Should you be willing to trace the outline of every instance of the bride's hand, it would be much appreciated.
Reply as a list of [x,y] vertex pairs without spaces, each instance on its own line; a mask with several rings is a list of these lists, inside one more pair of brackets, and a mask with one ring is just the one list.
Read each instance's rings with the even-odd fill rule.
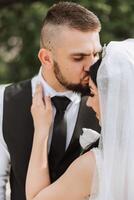
[[50,130],[48,129],[50,128],[52,121],[52,110],[51,101],[50,97],[47,96],[43,97],[43,93],[42,88],[40,84],[39,83],[36,87],[35,93],[33,99],[32,105],[31,107],[31,111],[34,123],[34,126],[35,130],[40,131]]

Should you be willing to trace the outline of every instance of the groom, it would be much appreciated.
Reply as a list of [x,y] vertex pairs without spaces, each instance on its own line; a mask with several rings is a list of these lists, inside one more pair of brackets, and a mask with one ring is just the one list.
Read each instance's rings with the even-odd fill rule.
[[[11,195],[11,200],[25,200],[25,181],[31,150],[34,130],[32,117],[30,111],[32,100],[36,85],[40,82],[43,88],[44,94],[48,95],[52,98],[56,96],[65,97],[69,99],[69,103],[62,117],[66,119],[66,134],[65,138],[61,138],[59,133],[55,151],[59,150],[62,144],[61,139],[65,141],[65,152],[57,165],[53,166],[53,160],[51,156],[52,150],[52,146],[51,144],[54,140],[56,128],[54,127],[60,125],[55,123],[55,119],[53,119],[53,127],[51,128],[48,146],[50,163],[49,163],[51,179],[53,183],[67,168],[74,159],[79,156],[80,152],[79,136],[82,132],[82,127],[91,128],[99,131],[99,126],[94,112],[86,107],[86,95],[88,90],[88,83],[89,79],[87,73],[90,66],[98,60],[98,55],[101,48],[99,37],[99,33],[101,26],[99,20],[96,15],[79,5],[71,2],[60,2],[50,8],[43,22],[40,40],[40,50],[38,56],[41,63],[41,67],[38,75],[29,80],[1,88],[0,95],[1,96],[0,103],[1,110],[0,113],[0,122],[1,126],[0,131],[0,200],[5,200],[5,188],[6,180],[9,173],[10,177]],[[55,104],[53,104],[54,116],[56,116],[57,110]],[[83,96],[79,95],[82,91]]]

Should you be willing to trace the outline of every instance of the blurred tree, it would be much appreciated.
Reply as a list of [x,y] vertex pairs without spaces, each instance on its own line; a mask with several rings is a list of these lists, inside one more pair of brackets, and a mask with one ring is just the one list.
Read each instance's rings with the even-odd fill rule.
[[[32,77],[39,69],[40,65],[37,54],[38,54],[39,46],[40,29],[42,20],[44,17],[49,6],[59,1],[51,0],[42,0],[38,1],[34,0],[18,0],[0,0],[0,83],[15,82]],[[79,3],[97,14],[95,15],[99,16],[102,23],[101,39],[102,43],[106,43],[112,40],[121,40],[130,37],[134,37],[134,1],[132,0],[82,0],[75,0],[73,1]]]
[[0,72],[0,82],[7,82],[18,81],[32,76],[39,68],[40,64],[38,60],[37,53],[38,55],[39,45],[40,29],[42,18],[45,15],[47,8],[45,4],[35,3],[29,5],[18,3],[11,6],[1,9],[0,16]]

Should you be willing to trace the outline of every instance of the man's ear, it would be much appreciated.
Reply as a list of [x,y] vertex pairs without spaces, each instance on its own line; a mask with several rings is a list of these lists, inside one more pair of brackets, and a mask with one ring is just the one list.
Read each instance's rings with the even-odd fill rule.
[[42,48],[39,50],[38,57],[43,66],[45,65],[47,67],[51,67],[53,65],[52,54],[50,51],[44,48]]

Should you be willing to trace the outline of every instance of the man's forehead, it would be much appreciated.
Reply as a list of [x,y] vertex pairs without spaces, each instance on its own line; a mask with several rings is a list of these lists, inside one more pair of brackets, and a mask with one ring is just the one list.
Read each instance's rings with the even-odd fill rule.
[[59,37],[59,41],[57,47],[57,48],[61,48],[64,51],[68,51],[70,55],[71,54],[82,54],[80,53],[90,54],[95,51],[96,52],[100,52],[101,50],[101,46],[100,42],[99,33],[98,31],[90,32],[92,31],[86,32],[79,31],[77,30],[65,29],[64,31],[60,33]]
[[90,30],[84,31],[73,28],[67,27],[68,26],[63,26],[63,27],[59,29],[59,35],[61,39],[65,39],[65,37],[68,41],[71,40],[84,40],[88,39],[86,40],[94,39],[99,40],[99,31],[100,33],[99,29],[97,30],[90,31],[92,30]]

